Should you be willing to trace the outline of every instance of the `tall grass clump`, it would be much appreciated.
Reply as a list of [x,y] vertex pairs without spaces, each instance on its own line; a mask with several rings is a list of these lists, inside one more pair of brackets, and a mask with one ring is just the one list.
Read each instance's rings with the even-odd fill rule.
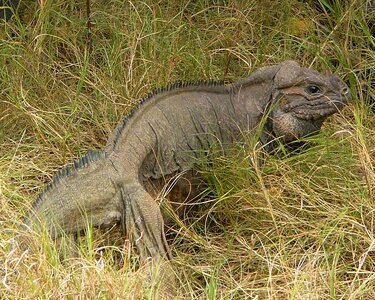
[[269,1],[206,0],[192,1],[90,1],[90,27],[87,18],[86,1],[47,1],[21,2],[18,13],[9,22],[1,24],[0,61],[0,299],[157,299],[165,297],[163,284],[150,278],[131,247],[116,229],[100,231],[87,226],[86,235],[73,242],[68,235],[57,241],[51,241],[47,234],[37,233],[30,237],[30,249],[25,251],[11,246],[24,214],[57,169],[90,149],[102,147],[116,124],[140,98],[156,87],[180,80],[217,79],[231,81],[246,76],[258,67],[292,59],[323,72],[335,72],[347,82],[353,94],[353,101],[345,110],[329,119],[319,135],[306,139],[309,146],[295,151],[279,146],[275,153],[267,154],[251,139],[238,146],[226,156],[215,152],[210,163],[200,165],[198,170],[207,181],[207,187],[189,220],[180,220],[174,216],[176,223],[167,231],[174,258],[173,265],[176,279],[174,295],[178,299],[375,299],[375,175],[373,165],[375,150],[374,84],[375,62],[374,18],[370,0],[343,1]]

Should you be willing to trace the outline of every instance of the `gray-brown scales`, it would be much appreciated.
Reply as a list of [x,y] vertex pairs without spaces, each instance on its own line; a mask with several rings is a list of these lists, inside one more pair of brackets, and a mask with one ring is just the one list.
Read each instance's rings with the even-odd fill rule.
[[119,222],[123,224],[127,234],[131,236],[143,258],[172,258],[164,233],[164,222],[159,206],[155,200],[151,186],[158,186],[164,179],[192,169],[196,156],[218,144],[225,148],[242,139],[244,133],[252,135],[263,123],[260,139],[262,143],[268,143],[276,138],[285,142],[290,142],[318,131],[326,118],[341,109],[352,97],[347,86],[337,75],[323,75],[315,71],[300,67],[295,61],[287,61],[280,64],[259,69],[248,77],[228,85],[212,82],[178,83],[158,90],[143,99],[139,103],[120,123],[109,138],[108,142],[104,149],[86,154],[72,166],[63,168],[37,199],[24,219],[23,228],[27,231],[37,227],[41,219],[53,238],[58,238],[60,228],[68,233],[84,230],[87,218],[91,219],[94,226],[111,226]]

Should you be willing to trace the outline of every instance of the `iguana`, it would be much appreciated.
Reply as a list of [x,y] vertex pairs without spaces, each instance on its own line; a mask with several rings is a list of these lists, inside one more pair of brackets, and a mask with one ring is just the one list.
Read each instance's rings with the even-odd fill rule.
[[164,221],[158,204],[148,189],[150,183],[192,169],[196,157],[216,143],[225,148],[242,139],[244,133],[254,133],[265,119],[260,138],[263,143],[267,143],[276,138],[286,143],[306,136],[319,130],[324,120],[330,115],[340,110],[351,98],[350,92],[346,84],[336,75],[322,75],[315,71],[301,67],[295,61],[287,61],[280,64],[261,68],[250,75],[231,84],[212,82],[178,83],[156,90],[141,100],[138,104],[117,126],[103,149],[87,153],[71,166],[65,167],[53,177],[52,181],[35,201],[23,221],[23,229],[28,230],[36,228],[42,219],[52,238],[58,238],[60,228],[68,233],[84,230],[87,218],[92,221],[93,226],[111,226],[119,222],[124,225],[127,234],[132,237],[142,257],[162,257],[170,259],[171,255],[164,233]]

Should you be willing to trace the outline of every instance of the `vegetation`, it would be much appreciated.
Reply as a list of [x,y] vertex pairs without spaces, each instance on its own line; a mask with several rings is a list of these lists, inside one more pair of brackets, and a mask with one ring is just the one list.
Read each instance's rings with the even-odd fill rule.
[[85,237],[81,239],[75,255],[67,254],[67,242],[52,243],[47,236],[34,235],[33,239],[39,250],[25,252],[11,247],[24,214],[57,169],[90,149],[102,147],[116,124],[136,102],[154,88],[177,80],[217,79],[230,81],[246,76],[258,67],[293,58],[308,67],[339,74],[350,86],[354,100],[343,112],[330,118],[320,135],[310,139],[311,147],[293,155],[281,146],[276,154],[268,155],[261,169],[257,164],[260,150],[251,143],[228,156],[217,155],[211,164],[200,169],[210,184],[204,199],[213,205],[202,205],[189,221],[179,222],[169,230],[169,242],[173,251],[177,299],[375,299],[375,172],[373,166],[375,151],[374,113],[371,92],[375,71],[375,39],[371,32],[371,17],[362,0],[344,1],[250,0],[144,1],[91,1],[90,27],[87,22],[86,2],[55,0],[20,6],[20,16],[1,26],[0,66],[0,298],[5,299],[157,299],[162,297],[160,286],[145,278],[144,268],[137,268],[137,257],[114,228],[111,233],[88,229]]

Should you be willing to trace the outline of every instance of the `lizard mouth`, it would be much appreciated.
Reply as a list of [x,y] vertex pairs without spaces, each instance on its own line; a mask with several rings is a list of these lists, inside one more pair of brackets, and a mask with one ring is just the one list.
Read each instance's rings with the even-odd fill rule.
[[323,120],[329,116],[337,112],[343,108],[345,104],[344,102],[337,100],[332,100],[328,101],[324,100],[316,100],[314,101],[287,105],[283,108],[286,113],[290,113],[296,118],[304,120],[313,121]]
[[325,119],[329,116],[337,112],[347,104],[339,98],[339,100],[332,100],[332,98],[328,98],[320,99],[322,98],[308,101],[304,100],[299,100],[283,105],[279,110],[275,111],[272,117],[273,125],[273,130],[276,136],[283,137],[284,142],[291,142],[310,135],[319,131]]

